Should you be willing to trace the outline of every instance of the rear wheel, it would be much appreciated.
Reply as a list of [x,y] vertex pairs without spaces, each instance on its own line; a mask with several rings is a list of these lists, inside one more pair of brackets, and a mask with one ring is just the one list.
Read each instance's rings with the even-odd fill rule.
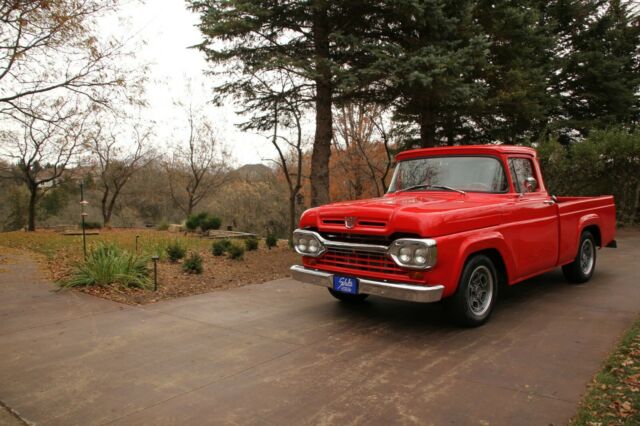
[[334,297],[339,300],[343,302],[352,303],[359,303],[364,301],[368,296],[368,294],[350,294],[336,291],[332,289],[328,289],[329,293]]
[[455,321],[462,325],[474,327],[484,324],[489,318],[491,314],[497,298],[499,280],[495,266],[490,258],[482,254],[478,254],[468,259],[464,267],[455,295],[449,299],[450,307],[450,311]]
[[591,279],[595,270],[596,262],[596,246],[595,239],[590,231],[584,231],[581,235],[578,251],[575,260],[571,263],[563,266],[562,269],[565,277],[569,282],[578,284],[585,283]]

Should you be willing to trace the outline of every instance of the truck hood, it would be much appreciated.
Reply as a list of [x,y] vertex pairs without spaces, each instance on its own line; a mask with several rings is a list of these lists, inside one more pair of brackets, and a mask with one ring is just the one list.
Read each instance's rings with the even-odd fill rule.
[[300,224],[304,228],[315,228],[321,231],[332,232],[344,232],[374,235],[391,235],[395,233],[414,234],[423,237],[435,237],[469,230],[498,225],[501,220],[503,206],[512,200],[505,194],[488,194],[468,193],[464,195],[456,193],[442,192],[426,193],[412,193],[390,194],[380,198],[335,203],[307,210],[302,216]]

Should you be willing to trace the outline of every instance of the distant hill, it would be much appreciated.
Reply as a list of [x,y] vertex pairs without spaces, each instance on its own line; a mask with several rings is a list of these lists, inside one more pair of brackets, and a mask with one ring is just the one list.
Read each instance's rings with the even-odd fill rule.
[[267,166],[263,164],[247,164],[249,165],[244,165],[230,172],[230,177],[235,180],[260,181],[271,180],[275,179],[275,174],[273,170]]

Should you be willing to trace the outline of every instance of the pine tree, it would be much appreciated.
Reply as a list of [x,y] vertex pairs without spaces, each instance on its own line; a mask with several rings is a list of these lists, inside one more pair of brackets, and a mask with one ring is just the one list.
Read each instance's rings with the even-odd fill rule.
[[561,87],[568,126],[586,133],[592,128],[604,128],[617,124],[636,125],[640,118],[640,15],[632,10],[629,3],[618,0],[610,0],[606,2],[592,1],[585,2],[583,15],[580,24],[575,26],[576,30],[570,37],[571,52],[567,57],[562,74]]
[[[364,0],[329,1],[325,0],[288,1],[268,0],[188,0],[190,9],[200,14],[201,20],[199,26],[205,40],[197,46],[215,66],[225,66],[217,75],[222,82],[216,87],[219,99],[230,96],[239,99],[251,99],[256,85],[262,84],[261,79],[266,79],[268,84],[269,74],[284,71],[296,76],[295,93],[289,93],[298,99],[304,99],[315,107],[315,135],[311,163],[311,202],[313,206],[329,202],[329,163],[333,124],[332,117],[332,107],[337,98],[345,99],[358,83],[349,75],[350,46],[358,46],[357,37],[362,32],[367,16],[368,2]],[[253,108],[266,111],[272,108],[274,99],[264,99],[264,103],[254,101]]]

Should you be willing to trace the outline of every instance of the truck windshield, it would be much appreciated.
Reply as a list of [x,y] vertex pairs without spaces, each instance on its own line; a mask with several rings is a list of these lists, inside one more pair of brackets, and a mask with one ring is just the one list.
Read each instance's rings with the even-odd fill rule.
[[474,192],[500,193],[508,191],[508,184],[502,164],[497,158],[480,156],[445,156],[441,157],[430,157],[407,160],[399,162],[394,173],[389,192],[408,190],[443,190],[443,186],[465,191]]

